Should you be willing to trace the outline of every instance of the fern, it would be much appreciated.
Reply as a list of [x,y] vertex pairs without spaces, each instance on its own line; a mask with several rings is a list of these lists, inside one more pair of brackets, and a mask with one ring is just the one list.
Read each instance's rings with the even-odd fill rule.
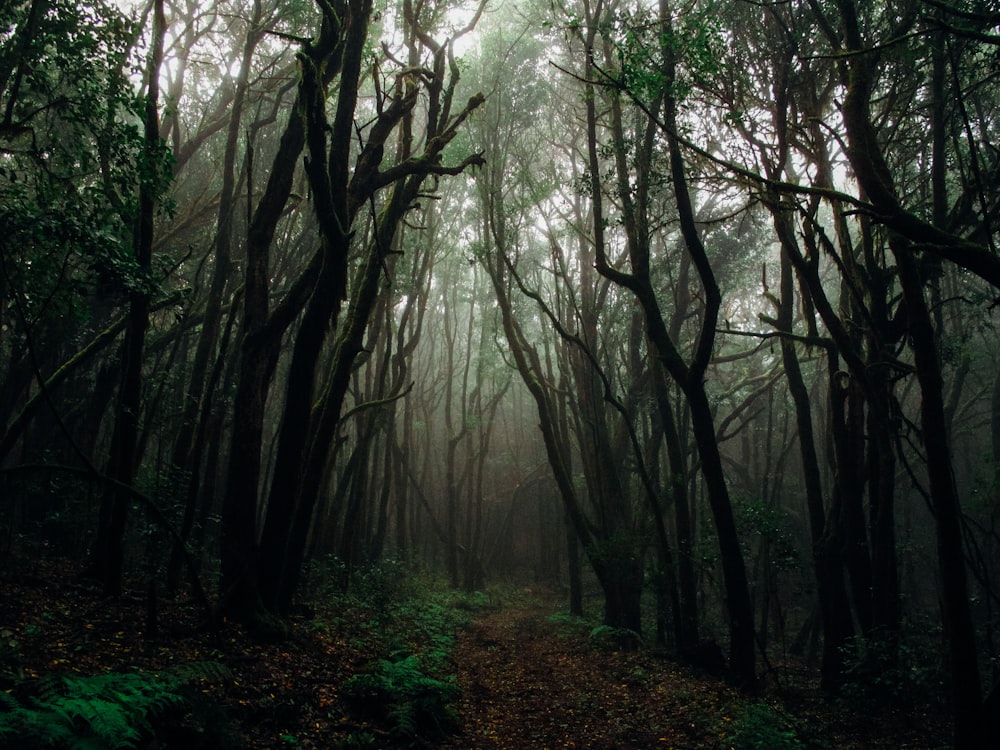
[[143,736],[153,732],[152,722],[174,708],[187,703],[181,692],[185,684],[197,681],[218,681],[232,676],[224,666],[207,661],[180,668],[174,672],[160,673],[137,672],[109,673],[86,677],[45,675],[33,685],[35,694],[21,702],[6,693],[0,703],[0,745],[24,748],[67,748],[71,750],[126,750],[136,747]]
[[619,628],[606,625],[601,625],[592,629],[589,636],[590,643],[596,648],[604,650],[635,650],[642,644],[641,636],[635,631],[625,628]]
[[210,684],[224,684],[233,680],[233,674],[227,666],[218,662],[208,661],[198,661],[176,667],[172,670],[172,674],[185,684],[203,683]]
[[[12,711],[20,707],[18,701],[5,691],[0,691],[0,715],[6,712]],[[2,731],[2,726],[0,726],[0,731]]]
[[454,725],[455,717],[451,702],[460,692],[453,679],[439,679],[423,672],[418,656],[412,655],[398,661],[378,660],[372,670],[351,677],[344,686],[346,694],[388,722],[390,732],[400,737],[413,738],[427,732],[437,735],[445,733]]
[[61,699],[66,694],[66,688],[63,674],[59,672],[49,672],[43,674],[36,679],[32,685],[34,697],[38,700],[44,703],[53,703]]
[[735,736],[729,739],[736,750],[803,750],[806,746],[798,737],[794,726],[782,713],[762,701],[757,701],[747,706],[742,717],[735,725]]

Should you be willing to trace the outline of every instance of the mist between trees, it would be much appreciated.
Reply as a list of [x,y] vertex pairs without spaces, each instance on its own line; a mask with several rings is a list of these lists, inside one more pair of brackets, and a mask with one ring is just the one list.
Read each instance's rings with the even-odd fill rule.
[[633,630],[690,659],[719,641],[736,681],[751,690],[769,659],[799,640],[820,663],[822,686],[834,692],[861,660],[876,674],[897,664],[912,629],[938,632],[959,747],[982,747],[990,730],[997,605],[1000,372],[994,309],[1000,277],[996,240],[1000,47],[996,12],[979,0],[723,2],[458,2],[156,0],[129,13],[113,3],[24,0],[0,8],[0,467],[8,547],[44,541],[78,560],[114,596],[132,575],[199,597],[207,608],[263,628],[309,597],[303,573],[334,557],[343,575],[386,557],[445,570],[453,586],[475,590],[496,579],[545,584],[563,592],[572,613],[596,600],[607,625]]

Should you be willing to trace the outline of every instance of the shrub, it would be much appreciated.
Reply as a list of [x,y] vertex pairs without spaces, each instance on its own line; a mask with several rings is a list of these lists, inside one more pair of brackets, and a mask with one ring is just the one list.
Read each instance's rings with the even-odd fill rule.
[[385,610],[398,601],[406,598],[412,584],[412,577],[405,563],[396,559],[388,558],[354,572],[349,579],[349,593],[358,601],[377,610]]
[[371,750],[378,747],[377,740],[375,736],[369,732],[361,731],[359,732],[352,732],[342,739],[336,742],[335,746],[336,750]]

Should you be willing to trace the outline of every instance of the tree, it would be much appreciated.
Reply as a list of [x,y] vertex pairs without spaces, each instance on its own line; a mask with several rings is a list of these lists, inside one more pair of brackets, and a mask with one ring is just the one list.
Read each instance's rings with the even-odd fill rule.
[[668,328],[651,281],[651,258],[648,243],[632,241],[626,251],[631,272],[621,271],[609,258],[604,229],[605,220],[600,201],[601,190],[596,101],[597,88],[612,83],[610,70],[599,68],[594,61],[601,58],[606,66],[614,62],[610,44],[601,49],[596,45],[596,34],[602,23],[599,7],[587,19],[585,80],[591,189],[594,206],[594,239],[597,271],[633,293],[644,312],[647,335],[663,367],[683,392],[688,408],[718,539],[725,584],[730,636],[730,663],[738,679],[748,687],[756,683],[753,615],[744,562],[714,427],[714,418],[705,386],[705,374],[711,360],[722,297],[696,222],[692,198],[688,188],[685,161],[676,135],[678,124],[677,52],[670,7],[661,3],[658,20],[661,39],[659,76],[652,103],[645,104],[652,122],[660,126],[666,141],[669,175],[683,243],[700,280],[704,303],[699,313],[701,324],[690,362],[686,362]]
[[[100,3],[86,5],[40,2],[12,4],[2,10],[4,27],[11,29],[0,58],[0,151],[3,155],[1,221],[6,242],[0,254],[0,312],[4,323],[0,341],[0,360],[4,369],[0,414],[5,428],[0,453],[8,457],[34,416],[36,432],[48,418],[60,445],[69,450],[66,431],[56,427],[62,417],[51,390],[80,370],[74,338],[84,329],[88,339],[110,325],[128,292],[150,282],[138,273],[132,253],[132,222],[143,159],[143,136],[133,125],[144,117],[142,102],[135,102],[131,79],[137,27],[116,8]],[[148,163],[157,181],[162,175],[161,153]],[[95,346],[107,346],[114,338],[99,338]],[[45,397],[30,393],[35,380]],[[39,405],[50,406],[39,418]]]
[[820,684],[832,693],[847,684],[889,701],[871,675],[911,675],[915,623],[943,626],[958,746],[983,744],[997,695],[980,671],[996,637],[996,508],[1000,405],[995,326],[998,153],[996,13],[984,3],[823,1],[632,4],[612,0],[491,6],[405,1],[150,3],[132,17],[105,3],[28,0],[0,8],[0,474],[19,477],[14,532],[34,522],[92,548],[107,592],[116,594],[130,569],[184,597],[179,565],[220,572],[224,614],[281,630],[312,571],[339,571],[336,584],[390,555],[445,571],[455,586],[478,588],[497,575],[569,586],[571,611],[582,613],[591,573],[609,626],[648,629],[647,594],[655,595],[657,642],[697,660],[728,630],[731,667],[751,687],[758,658],[773,660],[794,628],[822,659]]
[[[925,297],[925,281],[914,251],[914,236],[894,221],[902,212],[890,170],[884,159],[870,115],[878,53],[867,51],[854,2],[839,2],[847,51],[859,55],[841,67],[847,91],[844,103],[844,123],[848,139],[847,153],[860,184],[879,212],[889,214],[888,218],[878,217],[900,235],[889,237],[888,244],[897,265],[900,285],[908,319],[908,328],[921,395],[920,417],[926,454],[930,494],[935,510],[939,563],[942,577],[943,609],[952,672],[956,747],[972,747],[980,745],[984,738],[981,711],[981,692],[975,634],[972,623],[966,579],[960,504],[953,475],[947,425],[944,409],[942,375],[933,322]],[[902,27],[892,31],[905,31],[911,20],[904,16]]]
[[[150,293],[147,287],[151,269],[155,210],[158,197],[163,189],[163,155],[159,127],[159,76],[163,58],[163,45],[166,23],[162,0],[154,0],[152,42],[147,63],[144,122],[144,142],[133,237],[133,248],[138,284],[129,292],[129,312],[121,349],[122,369],[108,475],[123,485],[131,485],[134,480],[139,459],[139,419],[142,407],[143,355],[150,305]],[[130,497],[111,490],[102,503],[99,531],[95,548],[95,569],[107,593],[116,596],[121,594],[122,544]]]
[[[212,276],[205,295],[202,321],[188,379],[188,385],[173,451],[172,462],[177,471],[188,479],[181,529],[181,539],[188,540],[195,522],[201,489],[200,458],[204,455],[209,433],[208,424],[214,397],[213,381],[217,383],[219,368],[212,360],[226,352],[217,350],[222,330],[224,304],[233,281],[232,257],[239,204],[237,162],[241,145],[240,135],[244,125],[244,110],[248,103],[254,54],[264,37],[264,9],[261,2],[255,2],[248,21],[239,61],[239,73],[230,97],[223,97],[220,101],[230,103],[229,118],[226,128],[215,236],[213,241]],[[175,589],[181,550],[175,545],[169,566],[168,589]],[[179,100],[183,91],[184,67],[174,79],[173,100]],[[171,125],[175,154],[181,150],[180,124],[175,119]],[[197,25],[191,17],[186,27],[189,35],[194,36]],[[185,39],[189,49],[193,42]],[[192,152],[189,145],[184,151]]]
[[[442,153],[483,97],[474,95],[465,106],[452,113],[454,84],[446,81],[445,64],[449,46],[433,42],[410,5],[403,9],[416,43],[431,49],[435,67],[426,84],[431,104],[422,152],[413,151],[411,114],[421,87],[405,75],[397,76],[394,86],[380,95],[375,115],[351,173],[349,162],[372,4],[354,1],[340,8],[324,7],[320,42],[306,47],[300,55],[301,74],[297,107],[285,136],[290,149],[281,155],[285,171],[294,146],[307,149],[306,172],[314,200],[320,245],[308,272],[298,279],[305,299],[286,309],[304,312],[295,337],[270,498],[262,532],[259,568],[254,551],[256,506],[261,438],[259,417],[285,324],[266,331],[268,355],[248,354],[248,334],[244,334],[244,365],[253,371],[246,399],[254,403],[254,426],[249,438],[234,431],[227,495],[229,554],[223,554],[225,589],[234,592],[229,609],[246,617],[257,611],[258,575],[266,609],[286,612],[296,587],[314,509],[354,361],[361,352],[361,340],[377,301],[380,277],[400,223],[428,176],[456,174],[482,159],[475,155],[456,165],[441,165]],[[348,268],[355,222],[361,211],[375,204],[376,192],[391,185],[393,191],[374,220],[351,291],[351,304],[344,321],[339,320],[341,304],[349,293]],[[246,281],[246,326],[270,329],[274,318],[267,319],[263,257]],[[315,386],[317,360],[331,328],[337,331],[328,383],[318,393]],[[326,88],[336,76],[338,87],[332,124],[325,119]],[[383,169],[389,138],[398,128],[402,133],[396,162]],[[281,188],[275,208],[287,197],[286,187]],[[252,326],[251,318],[267,321]],[[283,314],[280,323],[291,323]],[[254,458],[241,457],[247,450]]]

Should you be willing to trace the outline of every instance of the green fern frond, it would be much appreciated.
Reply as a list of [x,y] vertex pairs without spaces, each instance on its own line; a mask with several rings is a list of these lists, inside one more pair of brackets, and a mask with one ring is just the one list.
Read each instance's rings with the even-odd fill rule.
[[143,735],[152,732],[152,720],[185,701],[179,690],[183,682],[175,675],[136,672],[84,676],[66,675],[40,677],[35,686],[35,693],[22,704],[9,695],[4,702],[6,711],[0,737],[23,748],[68,747],[74,750],[128,750],[137,746]]
[[[20,707],[20,703],[15,698],[5,691],[0,691],[0,714],[10,711],[14,711]],[[0,723],[0,730],[1,732],[4,726]]]
[[389,709],[388,714],[394,734],[404,737],[413,737],[417,735],[418,731],[417,712],[415,704],[411,701],[403,701],[394,705]]
[[376,706],[387,721],[389,730],[397,736],[413,738],[425,732],[440,734],[453,725],[455,718],[451,703],[460,692],[454,679],[440,679],[424,672],[419,656],[411,655],[396,661],[381,659],[373,663],[369,670],[351,677],[345,684],[346,695],[357,699],[370,709]]
[[133,727],[142,717],[144,707],[139,706],[132,712],[127,712],[128,700],[114,700],[98,698],[91,698],[85,701],[75,702],[70,714],[75,712],[89,727],[95,738],[107,747],[120,748],[133,748],[140,738],[140,733]]
[[63,674],[59,672],[50,672],[42,675],[35,680],[33,687],[33,693],[41,703],[46,704],[58,701],[66,692],[66,686],[63,678]]
[[226,665],[219,662],[205,660],[182,665],[174,668],[172,672],[182,683],[189,684],[202,682],[209,684],[224,684],[233,681],[233,673]]

